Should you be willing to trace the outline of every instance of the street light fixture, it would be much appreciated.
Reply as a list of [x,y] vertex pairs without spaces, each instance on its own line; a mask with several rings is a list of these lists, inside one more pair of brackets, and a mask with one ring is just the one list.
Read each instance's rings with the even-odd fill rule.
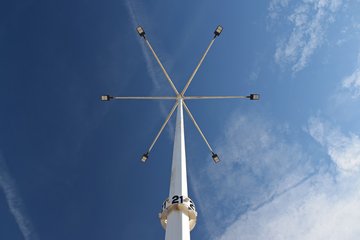
[[249,98],[251,100],[259,100],[260,99],[260,95],[258,94],[251,94],[248,96],[246,97]]
[[[186,165],[184,131],[183,108],[186,111],[207,146],[215,164],[220,162],[219,156],[214,152],[187,105],[186,102],[194,99],[241,99],[260,100],[260,94],[251,94],[247,96],[190,96],[184,95],[203,62],[207,54],[217,37],[223,32],[223,27],[218,25],[215,30],[210,42],[197,65],[190,76],[183,90],[179,92],[173,82],[150,43],[145,34],[144,30],[140,25],[136,29],[139,35],[143,38],[156,60],[175,94],[175,96],[115,96],[105,95],[101,96],[101,101],[118,100],[174,100],[175,102],[161,127],[147,151],[142,155],[141,160],[144,164],[148,160],[149,155],[168,122],[176,109],[178,109],[176,120],[176,126],[174,140],[173,160],[171,178],[169,198],[164,202],[160,216],[161,224],[166,230],[165,238],[173,240],[180,238],[178,233],[182,232],[182,239],[190,239],[190,232],[195,225],[196,221],[197,213],[192,201],[187,197],[183,199],[183,196],[188,196],[187,186]],[[175,217],[168,218],[168,215]],[[186,221],[190,224],[187,227]]]
[[108,95],[103,95],[102,97],[101,95],[101,100],[104,101],[108,101],[113,98],[112,96]]
[[135,29],[138,33],[144,40],[158,63],[175,94],[175,96],[115,96],[105,95],[101,96],[101,101],[120,100],[176,100],[175,104],[167,116],[164,122],[147,151],[147,152],[142,155],[141,161],[145,163],[148,159],[150,153],[171,117],[181,101],[182,103],[182,107],[180,107],[185,109],[192,121],[198,131],[206,144],[212,156],[213,161],[217,164],[220,160],[219,156],[218,156],[213,150],[188,107],[185,101],[196,99],[241,99],[260,100],[260,94],[251,94],[247,96],[186,96],[185,94],[189,86],[199,69],[208,53],[216,38],[218,36],[222,33],[223,29],[222,25],[218,25],[214,32],[214,36],[211,40],[208,46],[202,56],[196,67],[187,81],[186,85],[181,92],[179,92],[173,82],[147,38],[145,37],[145,33],[144,29],[140,25]]
[[148,159],[149,155],[149,152],[145,152],[147,153],[144,153],[141,159],[142,162],[144,162]]
[[219,24],[214,32],[215,36],[215,37],[219,36],[221,33],[223,29],[224,28],[220,25]]
[[145,38],[145,33],[144,29],[140,26],[139,25],[136,29],[138,33],[141,37]]
[[212,158],[215,163],[218,163],[220,160],[217,154],[213,152],[212,153]]

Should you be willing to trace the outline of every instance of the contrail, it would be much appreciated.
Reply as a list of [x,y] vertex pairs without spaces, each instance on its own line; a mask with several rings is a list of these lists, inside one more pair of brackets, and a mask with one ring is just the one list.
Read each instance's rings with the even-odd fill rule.
[[[147,70],[149,74],[151,79],[155,86],[155,88],[159,88],[160,86],[158,79],[156,76],[156,71],[153,65],[153,63],[150,56],[148,51],[147,50],[145,45],[143,44],[142,43],[140,38],[139,40],[138,40],[141,47],[142,52],[145,58]],[[129,0],[127,0],[126,3],[126,5],[128,9],[134,29],[140,24],[136,14],[133,6]]]
[[[141,49],[145,59],[146,65],[147,70],[153,83],[155,87],[155,89],[159,89],[162,84],[160,83],[158,79],[161,79],[160,74],[160,70],[155,69],[153,61],[151,60],[151,56],[148,51],[145,45],[141,42],[143,40],[139,38],[138,37],[138,41],[141,47]],[[128,0],[126,2],[126,6],[128,10],[134,29],[138,26],[140,25],[139,19],[138,18],[135,12],[135,9],[132,3]],[[171,120],[168,124],[168,126],[170,138],[173,138],[175,128]],[[162,115],[165,116],[168,114],[168,109],[165,108],[164,104],[160,103],[160,110]]]
[[28,217],[26,216],[25,209],[23,202],[16,188],[16,185],[9,173],[5,160],[0,151],[0,188],[2,188],[4,192],[7,203],[10,211],[14,217],[23,236],[25,240],[38,240],[37,234],[34,230],[33,226]]

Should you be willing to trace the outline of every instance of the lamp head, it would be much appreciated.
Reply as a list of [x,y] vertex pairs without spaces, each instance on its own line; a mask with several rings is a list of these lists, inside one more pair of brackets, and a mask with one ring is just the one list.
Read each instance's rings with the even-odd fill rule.
[[112,96],[108,95],[103,95],[102,97],[101,95],[101,100],[104,101],[108,101],[113,98]]
[[149,152],[145,152],[147,153],[144,153],[141,159],[141,161],[145,163],[149,156]]
[[219,36],[221,33],[223,29],[223,27],[219,25],[218,25],[215,31],[214,30],[215,37]]
[[258,94],[251,94],[247,97],[251,100],[259,100],[260,99],[260,95]]
[[220,160],[217,154],[212,152],[212,158],[215,163],[218,163]]
[[140,36],[145,38],[145,33],[144,29],[140,26],[139,25],[136,29],[138,33]]

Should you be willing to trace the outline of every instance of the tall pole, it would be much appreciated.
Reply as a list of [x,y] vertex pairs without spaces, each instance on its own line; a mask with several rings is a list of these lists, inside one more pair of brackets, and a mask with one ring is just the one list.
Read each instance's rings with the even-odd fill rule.
[[184,100],[203,99],[242,99],[259,100],[260,94],[251,94],[248,96],[184,96],[189,86],[204,60],[208,52],[215,40],[222,32],[223,28],[219,25],[214,32],[214,36],[203,55],[195,69],[188,80],[183,90],[179,93],[171,79],[145,35],[144,29],[140,26],[137,27],[137,32],[145,41],[157,61],[175,94],[175,96],[115,96],[105,95],[101,96],[101,101],[120,100],[176,100],[176,102],[167,116],[164,122],[152,143],[146,152],[142,156],[141,161],[146,162],[152,149],[160,136],[177,107],[177,113],[175,134],[173,150],[172,167],[169,196],[163,203],[159,216],[161,224],[165,230],[165,240],[190,240],[190,232],[196,226],[197,214],[195,206],[193,202],[188,196],[186,161],[184,129],[183,110],[184,108],[206,144],[212,155],[214,162],[217,163],[220,161],[219,156],[214,152],[187,105]]
[[177,112],[175,133],[173,150],[172,167],[170,185],[169,196],[162,205],[162,209],[159,215],[161,223],[166,232],[165,235],[165,240],[190,240],[190,231],[195,227],[196,223],[197,214],[194,203],[188,196],[186,160],[185,143],[184,131],[183,108],[184,104],[182,96],[177,99]]
[[[177,112],[175,134],[173,150],[172,166],[169,196],[169,198],[172,202],[176,197],[179,203],[188,197],[187,177],[186,164],[186,158],[185,145],[184,132],[183,109],[183,100],[179,98],[179,104]],[[190,240],[189,218],[186,214],[181,211],[176,210],[170,212],[167,218],[167,224],[166,229],[165,240]]]

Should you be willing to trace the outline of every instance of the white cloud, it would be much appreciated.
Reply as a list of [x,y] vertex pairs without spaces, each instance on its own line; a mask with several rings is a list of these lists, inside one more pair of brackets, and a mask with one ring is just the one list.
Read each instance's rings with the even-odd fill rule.
[[318,170],[318,163],[313,161],[303,150],[299,144],[290,141],[290,127],[286,124],[279,126],[274,126],[257,116],[244,117],[237,113],[231,119],[225,128],[224,140],[216,145],[221,146],[219,152],[222,161],[215,166],[211,163],[203,172],[191,174],[193,187],[198,201],[198,207],[206,220],[206,224],[212,236],[219,235],[226,228],[236,221],[238,217],[250,211],[255,211],[269,204],[275,199],[296,188],[313,177]]
[[360,182],[358,176],[350,178],[342,178],[335,181],[327,175],[319,175],[298,188],[284,195],[277,198],[269,204],[255,211],[250,211],[240,217],[230,226],[226,230],[218,239],[223,240],[235,240],[240,239],[247,240],[268,239],[285,240],[289,239],[298,240],[357,240],[360,234],[360,225],[358,224],[360,220]]
[[309,125],[308,130],[310,135],[323,146],[327,149],[328,154],[340,170],[348,172],[359,171],[360,169],[360,139],[358,135],[351,133],[347,135],[343,133],[338,129],[323,121],[319,118],[314,117],[309,120]]
[[0,188],[2,188],[4,192],[10,211],[14,217],[17,224],[25,240],[34,240],[38,239],[37,235],[34,230],[34,229],[30,220],[26,215],[23,202],[16,188],[15,182],[10,175],[7,168],[5,160],[0,152]]
[[285,7],[290,8],[290,14],[287,19],[290,23],[292,31],[289,36],[282,40],[278,45],[275,52],[275,61],[279,64],[283,65],[286,64],[291,65],[292,71],[296,72],[302,70],[307,64],[310,58],[318,47],[321,45],[324,40],[326,30],[329,24],[333,22],[335,18],[335,14],[342,4],[342,0],[304,0],[294,6],[289,7],[289,1],[273,1],[270,3],[269,12],[270,17],[275,16]]
[[285,7],[287,7],[289,3],[289,0],[272,0],[269,5],[268,9],[269,13],[269,16],[273,19],[277,18],[278,17],[281,10],[282,9]]
[[356,98],[360,97],[360,67],[359,67],[349,76],[345,77],[342,81],[342,87],[349,91],[350,91],[352,98]]
[[[311,148],[300,144],[294,139],[294,130],[288,124],[274,125],[258,116],[251,116],[245,117],[238,113],[233,115],[225,127],[225,132],[221,146],[220,153],[223,161],[217,165],[210,165],[201,172],[192,173],[191,181],[196,197],[198,209],[202,215],[209,233],[210,239],[225,240],[288,239],[323,240],[357,240],[360,233],[360,181],[359,156],[360,146],[358,137],[353,134],[346,135],[316,118],[310,118],[307,132],[317,141],[327,149],[331,160],[324,156],[315,156],[313,143]],[[339,171],[334,171],[328,164],[333,161]]]

